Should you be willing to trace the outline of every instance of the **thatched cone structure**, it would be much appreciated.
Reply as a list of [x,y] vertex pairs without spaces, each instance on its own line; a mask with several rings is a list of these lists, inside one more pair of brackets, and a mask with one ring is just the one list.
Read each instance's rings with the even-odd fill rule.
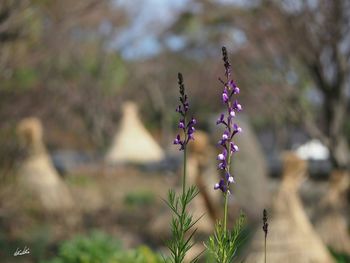
[[344,171],[333,171],[330,177],[330,181],[328,191],[317,207],[317,211],[314,217],[315,228],[325,244],[326,244],[337,252],[350,254],[350,238],[348,232],[348,228],[346,216],[347,206],[346,194],[350,184],[349,174]]
[[145,128],[140,119],[138,113],[137,104],[130,102],[124,103],[122,108],[123,112],[120,127],[113,139],[112,145],[106,156],[106,162],[110,164],[127,163],[138,163],[143,164],[147,163],[158,162],[164,159],[164,153],[161,148]]
[[[280,188],[273,201],[271,217],[268,221],[269,225],[267,244],[267,262],[272,263],[329,263],[334,262],[330,254],[313,228],[305,213],[300,199],[298,195],[298,187],[306,176],[307,166],[306,162],[300,159],[292,153],[286,153],[283,157],[283,176]],[[250,263],[257,263],[264,262],[264,233],[260,228],[253,238],[251,247],[248,250],[249,254],[245,262]]]
[[190,209],[196,219],[203,216],[196,226],[199,232],[210,234],[212,233],[215,222],[218,217],[217,204],[220,200],[211,186],[215,184],[215,177],[211,182],[209,177],[203,175],[208,167],[210,147],[210,142],[209,137],[204,131],[197,130],[195,136],[195,140],[189,144],[189,157],[187,161],[188,172],[187,173],[187,186],[194,185],[199,189],[199,195],[192,201]]
[[24,119],[17,125],[17,133],[25,151],[25,159],[20,163],[18,173],[18,182],[19,192],[22,193],[28,197],[31,197],[33,201],[37,201],[39,205],[47,211],[52,212],[58,211],[59,212],[66,209],[71,209],[73,206],[73,201],[70,192],[59,176],[54,167],[44,145],[43,138],[43,132],[42,125],[39,119],[33,117]]
[[[261,148],[259,141],[252,127],[247,119],[241,117],[236,121],[241,127],[244,133],[235,137],[235,142],[239,147],[239,153],[234,156],[231,169],[231,172],[233,172],[236,183],[232,185],[232,196],[229,201],[238,208],[242,208],[250,222],[255,222],[260,221],[261,212],[271,201],[271,197],[268,188],[268,176],[267,163],[265,158],[265,154]],[[218,191],[217,194],[221,194]]]

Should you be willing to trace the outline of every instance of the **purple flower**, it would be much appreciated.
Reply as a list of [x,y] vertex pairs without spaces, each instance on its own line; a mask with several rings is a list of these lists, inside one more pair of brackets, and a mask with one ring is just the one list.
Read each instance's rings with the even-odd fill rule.
[[224,123],[224,114],[222,113],[216,123],[217,125],[223,123]]
[[228,178],[228,182],[230,183],[234,183],[235,182],[233,177],[231,176],[229,177]]
[[223,153],[220,153],[217,157],[217,159],[222,161],[226,159],[226,158]]
[[226,169],[226,162],[222,162],[218,164],[218,169],[222,170]]
[[235,123],[233,126],[234,130],[234,133],[238,133],[242,132],[242,128],[240,127]]
[[227,180],[231,177],[230,173],[226,171],[225,174],[225,179]]
[[219,161],[221,162],[218,164],[218,168],[221,169],[226,169],[227,163],[227,150],[224,148],[222,153],[218,154],[217,159]]
[[234,109],[239,112],[243,109],[242,108],[241,103],[240,105],[236,99],[233,105],[233,109]]
[[192,117],[188,125],[192,126],[196,124],[197,123],[196,119],[195,119]]
[[180,105],[176,108],[176,112],[181,113],[179,114],[183,115],[183,112]]
[[226,160],[227,156],[227,150],[225,149],[224,148],[222,153],[218,154],[217,159],[222,161],[225,160]]
[[229,99],[228,93],[226,87],[225,87],[222,95],[222,99],[224,103],[227,103]]
[[232,80],[229,80],[228,82],[228,86],[229,86],[231,90],[232,88],[232,90],[237,87],[236,83]]
[[194,136],[193,135],[195,131],[195,129],[192,125],[191,127],[189,127],[187,132],[188,136],[188,141],[190,139],[194,140]]
[[187,102],[186,101],[183,105],[185,112],[187,112],[189,108],[189,103]]
[[226,172],[225,174],[225,178],[228,183],[228,185],[232,183],[234,183],[234,179],[229,172]]
[[219,189],[223,192],[226,192],[227,189],[225,181],[222,179],[218,182],[220,183],[216,183],[214,186],[215,191],[216,190]]
[[184,120],[180,120],[178,127],[178,128],[183,129],[185,129],[185,125]]
[[222,136],[222,139],[217,143],[220,145],[225,146],[225,145],[227,141],[230,137],[230,132],[227,130],[225,130]]
[[228,131],[226,130],[222,136],[222,140],[225,140],[226,141],[229,137]]
[[181,142],[180,135],[178,134],[173,143],[173,144],[178,145],[176,144],[181,144]]
[[239,147],[235,144],[232,142],[230,142],[230,149],[231,153],[238,152],[239,151]]

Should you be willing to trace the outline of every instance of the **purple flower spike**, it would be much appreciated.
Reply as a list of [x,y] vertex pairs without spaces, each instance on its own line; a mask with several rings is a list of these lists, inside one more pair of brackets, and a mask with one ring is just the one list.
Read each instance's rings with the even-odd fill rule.
[[198,122],[192,116],[191,120],[188,123],[185,121],[187,116],[186,116],[189,109],[189,104],[187,100],[187,95],[185,94],[185,90],[182,73],[178,73],[178,82],[180,91],[180,95],[179,99],[180,101],[180,105],[176,108],[176,112],[180,113],[181,117],[182,117],[179,122],[178,127],[178,128],[183,130],[185,134],[185,136],[183,140],[181,140],[181,138],[179,134],[177,136],[175,140],[174,139],[174,144],[178,145],[182,145],[181,146],[179,150],[185,150],[186,147],[189,140],[194,140],[194,134],[195,130],[194,125]]
[[[228,194],[231,192],[229,190],[230,184],[234,183],[234,177],[230,173],[231,158],[234,153],[239,151],[239,147],[235,144],[234,145],[233,139],[236,134],[242,132],[242,129],[235,123],[233,123],[233,118],[242,110],[242,106],[235,97],[235,95],[240,93],[240,90],[235,82],[231,77],[231,65],[228,59],[227,51],[223,46],[222,51],[225,70],[226,81],[219,78],[224,87],[222,95],[222,100],[225,105],[227,110],[226,114],[222,113],[216,123],[217,125],[222,124],[225,130],[220,141],[219,141],[218,145],[223,148],[223,153],[218,154],[217,158],[218,162],[218,167],[223,173],[219,183],[216,184],[214,188],[222,190],[224,193]],[[227,119],[225,123],[225,116],[227,116]]]

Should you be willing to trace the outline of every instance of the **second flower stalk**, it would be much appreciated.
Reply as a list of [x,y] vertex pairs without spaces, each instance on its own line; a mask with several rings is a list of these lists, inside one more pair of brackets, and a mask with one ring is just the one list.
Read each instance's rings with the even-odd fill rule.
[[219,182],[215,184],[214,188],[215,190],[219,189],[223,192],[225,201],[224,210],[224,230],[226,230],[227,226],[228,195],[230,194],[230,184],[235,183],[234,177],[231,173],[230,168],[233,154],[239,151],[239,147],[233,141],[235,135],[242,132],[242,128],[238,126],[239,125],[233,121],[238,112],[242,111],[242,106],[235,97],[240,93],[240,89],[232,79],[231,65],[229,61],[226,48],[222,47],[222,53],[225,70],[225,80],[219,79],[222,84],[223,84],[222,101],[226,108],[226,113],[222,113],[216,123],[217,125],[221,125],[225,128],[221,138],[218,143],[218,145],[222,151],[217,157],[218,162],[218,168],[221,172],[220,178]]

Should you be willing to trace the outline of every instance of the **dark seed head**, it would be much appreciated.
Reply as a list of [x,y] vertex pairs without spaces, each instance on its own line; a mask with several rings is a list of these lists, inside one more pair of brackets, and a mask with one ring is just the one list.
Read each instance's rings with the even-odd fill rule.
[[268,227],[267,218],[268,220],[267,216],[267,212],[265,208],[263,211],[263,228],[262,226],[264,233],[265,231],[265,238],[267,237],[268,231]]

